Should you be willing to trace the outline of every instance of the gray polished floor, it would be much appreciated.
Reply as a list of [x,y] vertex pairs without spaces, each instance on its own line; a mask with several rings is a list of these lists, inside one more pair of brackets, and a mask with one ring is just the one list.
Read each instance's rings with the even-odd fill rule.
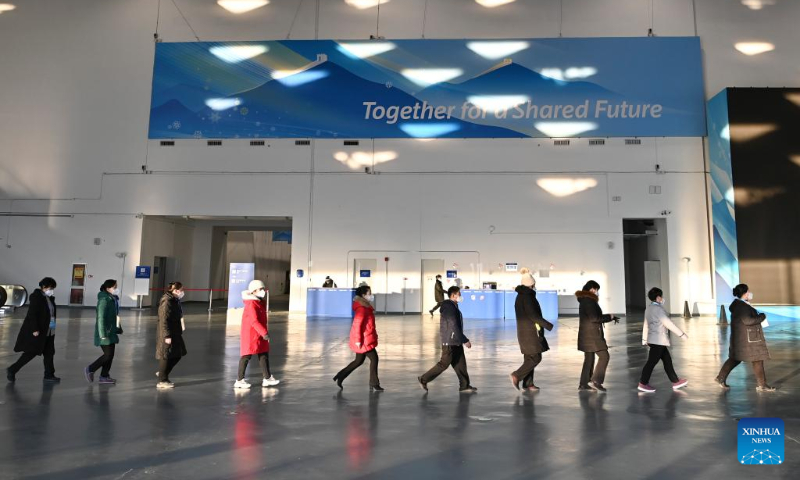
[[[239,352],[238,327],[226,327],[224,313],[207,314],[201,305],[188,307],[186,340],[190,354],[173,371],[174,391],[155,390],[155,323],[150,313],[123,312],[124,331],[111,374],[120,382],[114,387],[86,384],[81,370],[100,354],[93,344],[94,311],[61,309],[56,346],[56,366],[61,385],[43,385],[41,359],[34,359],[0,395],[0,478],[112,479],[387,478],[409,479],[430,478],[614,478],[800,478],[800,322],[775,323],[766,330],[772,358],[766,368],[771,383],[782,386],[775,394],[756,394],[752,372],[743,364],[728,379],[733,388],[726,394],[711,382],[727,353],[727,330],[717,326],[713,318],[677,319],[691,337],[672,349],[677,372],[692,382],[685,390],[673,393],[661,366],[657,366],[651,383],[659,390],[650,396],[634,390],[647,352],[640,344],[641,318],[631,316],[608,329],[611,357],[606,394],[576,391],[582,356],[576,349],[577,319],[561,319],[549,339],[552,348],[537,371],[536,382],[542,389],[538,394],[520,393],[512,388],[507,375],[521,363],[513,321],[466,321],[466,332],[475,345],[467,354],[472,383],[480,389],[476,395],[459,395],[452,369],[431,384],[428,395],[419,389],[415,378],[437,361],[438,316],[378,317],[381,393],[369,394],[367,365],[353,373],[341,393],[330,378],[353,357],[347,346],[349,322],[273,314],[271,318],[271,367],[281,386],[238,393],[232,389]],[[783,418],[786,426],[786,462],[779,466],[742,466],[737,463],[736,420],[750,416]],[[24,309],[0,323],[0,357],[5,367],[17,358],[12,350]],[[259,381],[258,364],[250,364],[251,382]]]

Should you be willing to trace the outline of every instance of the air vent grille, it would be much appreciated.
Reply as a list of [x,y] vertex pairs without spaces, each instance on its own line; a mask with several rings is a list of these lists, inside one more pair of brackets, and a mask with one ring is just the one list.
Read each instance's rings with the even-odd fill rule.
[[625,145],[641,145],[642,143],[641,139],[625,139]]
[[296,146],[306,146],[310,145],[310,140],[296,140],[295,143]]
[[622,197],[620,196],[612,196],[611,200],[614,202],[620,202],[622,201]]
[[357,146],[361,143],[357,140],[345,140],[343,143],[344,146]]
[[164,147],[165,146],[175,146],[175,141],[171,140],[164,140],[160,141],[160,146]]
[[570,144],[570,140],[563,139],[565,140],[554,140],[554,146],[569,146]]
[[250,146],[265,146],[265,141],[263,140],[251,140],[250,142]]
[[207,146],[222,146],[222,140],[208,140],[207,142]]
[[592,146],[601,146],[605,145],[605,139],[590,139],[589,141],[589,145]]
[[661,186],[654,185],[650,185],[649,188],[649,194],[661,194]]

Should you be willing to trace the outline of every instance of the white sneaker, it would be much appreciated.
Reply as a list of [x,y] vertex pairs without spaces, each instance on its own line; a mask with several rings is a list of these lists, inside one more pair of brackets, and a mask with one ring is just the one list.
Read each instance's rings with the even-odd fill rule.
[[157,383],[157,388],[160,389],[169,389],[174,388],[175,384],[170,381],[163,381]]
[[245,380],[237,380],[234,384],[234,388],[237,389],[250,389],[252,385]]
[[280,381],[274,378],[276,377],[272,376],[271,377],[267,379],[263,379],[262,383],[262,387],[269,387],[279,385]]

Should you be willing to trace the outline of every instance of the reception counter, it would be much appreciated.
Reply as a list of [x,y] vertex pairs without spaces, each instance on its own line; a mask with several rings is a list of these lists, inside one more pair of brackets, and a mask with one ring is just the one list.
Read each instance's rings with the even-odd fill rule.
[[[514,306],[517,294],[513,291],[482,289],[461,290],[463,301],[459,307],[465,319],[503,319],[516,320]],[[347,288],[308,288],[307,293],[307,305],[306,316],[311,317],[324,317],[347,318],[352,317],[352,301],[356,290]],[[558,318],[558,297],[556,291],[542,290],[537,290],[537,298],[541,306],[544,318],[551,322],[555,322]]]

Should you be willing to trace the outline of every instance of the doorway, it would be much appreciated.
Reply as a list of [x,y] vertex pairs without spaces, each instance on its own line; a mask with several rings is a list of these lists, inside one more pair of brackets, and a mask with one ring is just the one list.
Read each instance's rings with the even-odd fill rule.
[[648,303],[647,293],[652,287],[657,287],[663,290],[665,298],[669,298],[669,279],[666,219],[623,219],[623,226],[626,300],[627,310],[633,313],[643,311]]

